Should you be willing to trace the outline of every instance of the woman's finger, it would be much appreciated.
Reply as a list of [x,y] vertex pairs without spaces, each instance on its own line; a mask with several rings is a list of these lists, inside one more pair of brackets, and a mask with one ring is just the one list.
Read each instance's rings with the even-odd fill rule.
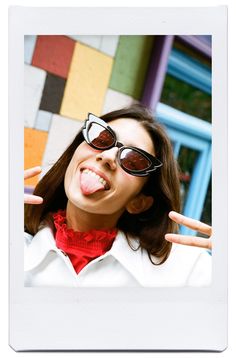
[[35,176],[41,173],[42,170],[40,166],[38,166],[28,169],[27,168],[24,172],[24,179],[27,179]]
[[174,211],[172,211],[169,213],[169,217],[178,224],[183,225],[189,228],[204,234],[211,236],[212,232],[212,227],[199,221],[194,219],[189,218]]
[[176,234],[166,234],[165,237],[166,240],[170,242],[185,245],[199,247],[208,249],[212,249],[212,244],[211,239],[205,238],[207,239],[193,236],[182,235]]
[[24,194],[24,203],[27,204],[42,204],[43,200],[43,198],[35,195],[28,194]]

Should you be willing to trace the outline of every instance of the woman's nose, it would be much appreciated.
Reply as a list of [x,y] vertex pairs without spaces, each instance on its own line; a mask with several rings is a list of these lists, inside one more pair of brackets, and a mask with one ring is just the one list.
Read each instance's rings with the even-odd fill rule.
[[98,161],[102,161],[104,165],[105,165],[110,168],[108,169],[115,170],[117,167],[117,163],[116,159],[119,148],[117,147],[113,147],[113,148],[106,150],[103,151],[97,154],[96,159]]

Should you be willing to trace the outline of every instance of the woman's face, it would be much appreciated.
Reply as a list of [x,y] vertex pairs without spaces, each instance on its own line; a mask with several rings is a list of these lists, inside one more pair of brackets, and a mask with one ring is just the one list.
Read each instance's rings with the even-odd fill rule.
[[[147,177],[139,177],[133,176],[125,172],[119,165],[116,158],[118,148],[116,147],[103,151],[99,151],[92,148],[84,141],[77,148],[70,162],[65,175],[65,190],[68,200],[77,208],[89,213],[107,215],[115,215],[118,217],[122,215],[130,201],[137,197],[147,180]],[[153,155],[155,155],[154,147],[150,135],[140,123],[133,119],[122,118],[109,122],[109,126],[113,129],[117,136],[117,140],[125,145],[135,146],[144,150]]]

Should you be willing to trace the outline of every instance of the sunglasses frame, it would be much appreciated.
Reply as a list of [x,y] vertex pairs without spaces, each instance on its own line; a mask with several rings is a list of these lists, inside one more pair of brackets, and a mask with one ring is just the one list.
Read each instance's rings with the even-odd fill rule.
[[[134,176],[144,177],[155,171],[164,164],[152,155],[145,151],[139,148],[131,146],[126,146],[118,141],[115,133],[109,125],[104,121],[100,118],[91,113],[88,113],[88,118],[86,119],[82,128],[82,133],[87,144],[93,148],[100,151],[108,150],[114,147],[118,147],[119,149],[117,155],[117,159],[119,164],[124,171]],[[141,154],[148,159],[152,164],[146,169],[136,171],[127,169],[122,163],[120,159],[122,151],[126,149],[130,149],[137,152]],[[103,149],[99,148],[92,144],[88,136],[88,132],[93,122],[101,126],[105,129],[109,131],[114,139],[114,143]]]

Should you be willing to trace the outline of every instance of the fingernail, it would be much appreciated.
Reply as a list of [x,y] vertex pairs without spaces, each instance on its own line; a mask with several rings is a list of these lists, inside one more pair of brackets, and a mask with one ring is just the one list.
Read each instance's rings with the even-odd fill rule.
[[169,217],[176,218],[177,216],[175,212],[174,211],[170,211],[172,212],[169,212]]

